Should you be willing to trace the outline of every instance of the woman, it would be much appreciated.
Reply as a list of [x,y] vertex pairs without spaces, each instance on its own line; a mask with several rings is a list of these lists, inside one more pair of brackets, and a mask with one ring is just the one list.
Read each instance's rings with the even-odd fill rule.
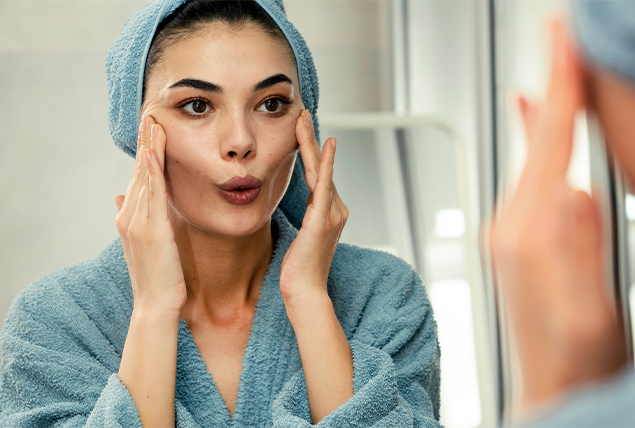
[[107,56],[111,131],[116,144],[137,159],[126,195],[117,197],[117,226],[121,237],[94,259],[40,279],[15,299],[3,331],[3,361],[0,394],[2,426],[305,426],[319,422],[323,426],[436,426],[439,413],[439,352],[434,319],[419,277],[403,262],[387,254],[336,243],[349,213],[331,181],[336,141],[329,138],[320,153],[315,118],[318,87],[310,52],[277,1],[212,2],[208,1],[158,0],[133,14]]
[[567,172],[572,154],[575,117],[583,109],[598,119],[607,147],[616,159],[629,187],[635,185],[635,152],[633,144],[635,101],[635,3],[595,0],[571,3],[570,23],[560,16],[551,23],[551,55],[550,76],[544,100],[538,103],[519,97],[518,102],[528,143],[526,161],[514,193],[492,223],[490,238],[491,250],[495,260],[498,285],[511,320],[510,331],[514,338],[522,382],[521,395],[513,416],[525,426],[548,427],[618,427],[635,426],[635,376],[628,358],[623,319],[620,308],[607,293],[603,228],[597,196],[572,188],[567,181]]

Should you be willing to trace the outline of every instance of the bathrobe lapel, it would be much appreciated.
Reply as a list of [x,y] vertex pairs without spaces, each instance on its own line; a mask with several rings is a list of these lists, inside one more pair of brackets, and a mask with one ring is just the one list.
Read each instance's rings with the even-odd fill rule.
[[234,416],[230,417],[228,410],[184,321],[180,323],[177,363],[176,396],[177,404],[177,415],[181,404],[201,426],[249,426],[259,422],[271,421],[271,403],[286,381],[301,365],[297,344],[293,330],[289,322],[279,288],[280,268],[284,255],[298,232],[277,209],[272,220],[273,226],[277,231],[277,238],[273,257],[261,289],[246,349],[243,356],[242,369]]

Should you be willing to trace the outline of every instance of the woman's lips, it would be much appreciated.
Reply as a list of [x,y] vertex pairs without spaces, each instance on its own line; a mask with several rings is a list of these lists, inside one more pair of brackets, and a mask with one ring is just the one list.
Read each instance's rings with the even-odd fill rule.
[[262,188],[262,180],[250,175],[243,176],[245,177],[236,176],[222,184],[217,186],[221,195],[229,202],[236,205],[246,205],[252,203],[258,196]]

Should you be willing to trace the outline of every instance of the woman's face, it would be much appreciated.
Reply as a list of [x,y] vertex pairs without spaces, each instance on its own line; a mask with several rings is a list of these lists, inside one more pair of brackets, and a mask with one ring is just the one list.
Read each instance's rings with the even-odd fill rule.
[[247,24],[239,29],[229,29],[225,23],[216,22],[197,33],[167,47],[148,78],[142,115],[150,114],[164,129],[167,137],[165,168],[171,215],[179,217],[191,225],[210,234],[230,236],[244,236],[254,233],[266,225],[288,186],[297,153],[295,123],[304,106],[300,97],[296,67],[288,47],[281,41],[273,38],[256,25]]

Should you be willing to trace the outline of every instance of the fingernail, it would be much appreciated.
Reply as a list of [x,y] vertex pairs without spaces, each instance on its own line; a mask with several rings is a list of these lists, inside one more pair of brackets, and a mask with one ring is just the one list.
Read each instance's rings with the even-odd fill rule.
[[332,138],[331,143],[333,146],[334,151],[336,150],[337,146],[337,140],[336,138]]
[[150,163],[151,161],[151,154],[150,149],[145,149],[143,153],[147,163]]
[[310,123],[308,118],[305,114],[304,119],[304,123],[307,128],[310,128]]
[[151,139],[155,137],[158,132],[158,126],[156,125],[152,125],[151,130]]
[[148,120],[147,116],[144,116],[141,122],[139,130],[142,131],[143,131],[147,128],[148,124]]

